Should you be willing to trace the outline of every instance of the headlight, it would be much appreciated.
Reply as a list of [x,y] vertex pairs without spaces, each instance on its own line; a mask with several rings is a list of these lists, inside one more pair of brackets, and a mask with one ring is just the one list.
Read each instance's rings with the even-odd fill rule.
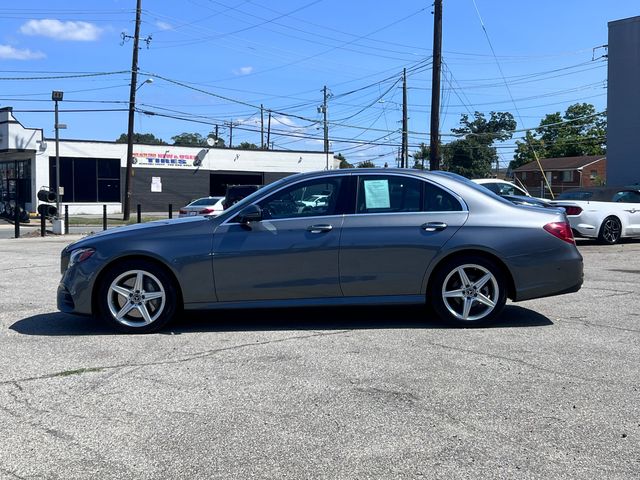
[[95,252],[95,248],[82,248],[75,250],[71,253],[69,262],[68,267],[75,265],[76,263],[80,263],[91,257]]

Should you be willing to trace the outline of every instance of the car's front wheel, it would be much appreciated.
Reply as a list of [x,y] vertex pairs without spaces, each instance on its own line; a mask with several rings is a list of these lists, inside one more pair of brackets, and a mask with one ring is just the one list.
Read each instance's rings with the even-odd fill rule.
[[492,321],[500,314],[506,302],[507,290],[507,283],[504,275],[500,268],[492,261],[484,257],[469,255],[455,258],[448,261],[435,272],[433,280],[430,284],[429,298],[436,313],[441,319],[457,326],[476,326],[483,325]]
[[621,239],[622,226],[620,221],[617,217],[613,216],[608,216],[603,222],[601,226],[598,238],[600,242],[605,244],[612,245],[617,243]]
[[166,325],[175,315],[177,308],[177,294],[171,278],[164,269],[151,262],[140,260],[124,261],[111,267],[102,279],[98,292],[98,308],[100,317],[121,332],[130,333],[149,333],[157,331]]

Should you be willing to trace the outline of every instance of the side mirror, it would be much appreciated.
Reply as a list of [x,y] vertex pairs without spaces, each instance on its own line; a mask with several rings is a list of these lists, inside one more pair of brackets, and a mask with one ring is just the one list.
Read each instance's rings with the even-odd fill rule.
[[262,209],[257,205],[253,204],[244,208],[238,215],[238,222],[247,225],[251,222],[257,222],[262,220]]

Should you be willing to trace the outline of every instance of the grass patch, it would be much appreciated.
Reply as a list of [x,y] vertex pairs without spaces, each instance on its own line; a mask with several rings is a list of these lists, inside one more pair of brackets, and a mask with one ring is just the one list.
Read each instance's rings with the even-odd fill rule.
[[[69,226],[103,226],[103,217],[97,218],[69,217]],[[123,221],[122,218],[107,218],[107,224],[112,226],[115,225],[129,225],[137,223],[137,217],[134,216],[127,221]],[[149,216],[141,216],[142,223],[158,220],[165,220],[169,217]]]

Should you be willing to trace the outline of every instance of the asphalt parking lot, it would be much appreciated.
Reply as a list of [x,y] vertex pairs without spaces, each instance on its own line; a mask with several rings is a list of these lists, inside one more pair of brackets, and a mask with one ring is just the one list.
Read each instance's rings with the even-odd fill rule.
[[631,479],[640,477],[640,241],[605,247],[587,242],[578,243],[585,260],[585,284],[579,293],[508,305],[495,327],[465,330],[449,329],[417,307],[238,311],[190,314],[163,333],[143,336],[116,335],[90,319],[62,314],[55,309],[55,293],[59,277],[59,251],[76,236],[0,240],[0,479],[212,478],[371,479],[387,478],[470,479]]

